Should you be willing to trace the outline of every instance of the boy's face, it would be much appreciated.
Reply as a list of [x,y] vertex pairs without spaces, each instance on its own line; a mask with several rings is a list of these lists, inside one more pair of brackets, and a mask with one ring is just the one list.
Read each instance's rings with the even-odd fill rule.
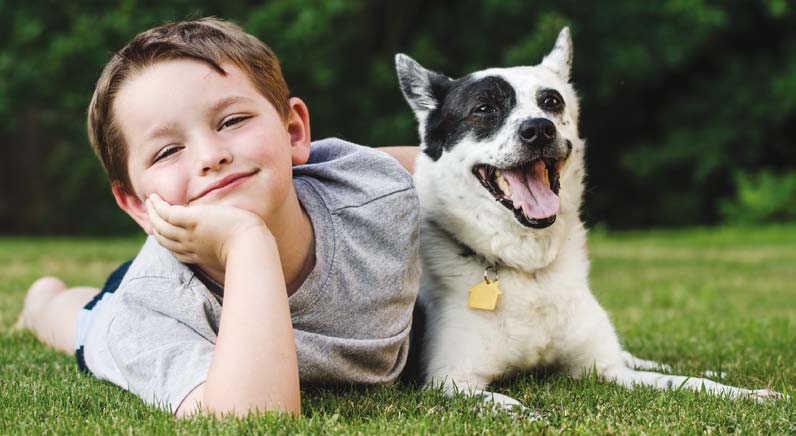
[[233,206],[253,212],[270,225],[269,219],[278,213],[292,191],[292,165],[305,163],[309,154],[309,124],[307,108],[300,99],[292,98],[289,122],[284,123],[270,102],[257,91],[243,71],[230,64],[222,65],[227,75],[222,75],[205,63],[192,60],[172,60],[152,65],[123,84],[114,102],[114,114],[128,147],[128,171],[135,195],[127,193],[117,186],[112,188],[117,203],[150,234],[151,230],[143,201],[154,192],[172,205],[215,204]]

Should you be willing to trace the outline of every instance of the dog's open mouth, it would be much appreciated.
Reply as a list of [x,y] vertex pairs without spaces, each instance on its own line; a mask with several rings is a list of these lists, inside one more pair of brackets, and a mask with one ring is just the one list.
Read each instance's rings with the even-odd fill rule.
[[560,203],[558,195],[560,187],[559,173],[564,160],[539,159],[518,167],[501,169],[485,164],[480,164],[473,167],[473,172],[485,189],[501,204],[513,212],[518,222],[527,227],[536,228],[544,228],[553,224],[560,209]]

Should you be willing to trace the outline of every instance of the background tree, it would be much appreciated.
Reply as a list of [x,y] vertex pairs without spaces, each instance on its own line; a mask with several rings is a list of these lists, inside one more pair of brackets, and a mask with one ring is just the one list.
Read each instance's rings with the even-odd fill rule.
[[589,188],[584,216],[589,222],[621,227],[709,224],[724,220],[752,223],[796,219],[796,148],[793,140],[796,115],[796,13],[788,0],[669,0],[654,2],[623,0],[580,2],[573,0],[390,1],[340,0],[249,2],[244,0],[148,2],[128,0],[113,2],[0,1],[0,145],[5,152],[0,162],[0,232],[107,234],[134,232],[133,222],[116,209],[100,167],[90,150],[85,133],[85,109],[102,65],[137,32],[166,21],[214,15],[232,20],[271,45],[280,57],[293,94],[303,97],[311,109],[313,137],[338,136],[367,145],[417,144],[414,120],[398,89],[392,61],[396,52],[406,52],[428,67],[456,76],[487,67],[538,63],[563,25],[571,25],[575,46],[574,80],[582,100],[581,132],[588,140]]

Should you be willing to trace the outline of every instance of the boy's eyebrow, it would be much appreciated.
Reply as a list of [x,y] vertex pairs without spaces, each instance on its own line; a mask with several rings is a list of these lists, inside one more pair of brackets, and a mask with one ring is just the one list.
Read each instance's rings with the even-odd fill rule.
[[177,130],[177,123],[169,123],[167,124],[161,125],[154,128],[145,137],[145,141],[148,141],[171,135],[175,131]]
[[242,96],[235,96],[233,95],[222,99],[217,102],[209,108],[208,113],[213,113],[221,111],[227,107],[239,102],[252,101],[250,98]]
[[[239,102],[248,102],[253,100],[243,96],[229,96],[220,100],[211,106],[207,111],[207,113],[211,114],[219,112],[232,105]],[[152,129],[148,135],[146,135],[145,140],[148,141],[172,135],[177,128],[177,123],[169,123],[158,126]]]

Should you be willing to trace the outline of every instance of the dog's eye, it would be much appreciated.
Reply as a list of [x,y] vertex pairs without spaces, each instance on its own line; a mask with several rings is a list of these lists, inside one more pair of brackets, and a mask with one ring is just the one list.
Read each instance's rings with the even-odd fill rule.
[[475,114],[482,115],[486,115],[495,113],[497,110],[493,105],[487,104],[482,104],[475,108],[476,109],[472,112]]
[[544,109],[554,111],[560,110],[562,108],[563,104],[562,100],[558,97],[554,95],[548,95],[543,98],[542,105]]

